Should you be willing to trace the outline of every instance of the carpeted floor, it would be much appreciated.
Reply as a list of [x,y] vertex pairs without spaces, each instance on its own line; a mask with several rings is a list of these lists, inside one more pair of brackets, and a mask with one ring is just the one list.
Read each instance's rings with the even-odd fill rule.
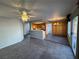
[[37,39],[31,38],[29,36],[27,37],[22,41],[16,44],[5,48],[0,50],[0,59],[74,59],[74,57],[70,47],[65,45],[60,44],[51,42],[50,41]]
[[52,34],[48,34],[46,38],[46,40],[50,41],[61,44],[65,45],[69,45],[69,44],[66,37],[62,37],[53,35]]

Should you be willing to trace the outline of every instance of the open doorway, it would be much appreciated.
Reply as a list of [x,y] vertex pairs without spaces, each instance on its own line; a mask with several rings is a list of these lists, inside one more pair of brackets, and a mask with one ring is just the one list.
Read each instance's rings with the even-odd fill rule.
[[52,23],[47,23],[46,26],[46,34],[49,35],[47,34],[52,34]]
[[66,34],[67,36],[67,21],[63,20],[65,21],[56,21],[49,23],[46,24],[46,33],[47,35],[46,40],[57,43],[65,45],[69,45],[67,39]]

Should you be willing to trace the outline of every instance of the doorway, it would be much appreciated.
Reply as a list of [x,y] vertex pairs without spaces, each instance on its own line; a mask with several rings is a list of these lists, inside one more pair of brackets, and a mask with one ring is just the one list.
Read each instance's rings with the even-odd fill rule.
[[78,21],[78,16],[76,16],[72,21],[72,48],[75,55],[76,55],[76,50],[77,38],[77,33]]
[[47,23],[46,26],[46,34],[49,35],[47,34],[52,34],[52,23]]

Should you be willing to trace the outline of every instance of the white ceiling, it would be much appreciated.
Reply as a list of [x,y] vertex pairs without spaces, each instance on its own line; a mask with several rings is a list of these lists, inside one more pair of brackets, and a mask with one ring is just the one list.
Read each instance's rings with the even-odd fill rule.
[[75,1],[77,0],[23,0],[25,2],[22,2],[22,0],[4,0],[0,0],[0,17],[10,17],[14,18],[15,17],[19,17],[19,12],[17,6],[16,8],[16,4],[21,4],[23,5],[19,8],[23,8],[22,7],[28,10],[30,10],[30,12],[29,13],[34,16],[36,16],[30,19],[32,20],[39,20],[39,19],[43,20],[41,19],[45,20],[49,19],[55,16],[63,17],[67,15],[69,12],[70,14],[73,8],[74,6],[75,8]]

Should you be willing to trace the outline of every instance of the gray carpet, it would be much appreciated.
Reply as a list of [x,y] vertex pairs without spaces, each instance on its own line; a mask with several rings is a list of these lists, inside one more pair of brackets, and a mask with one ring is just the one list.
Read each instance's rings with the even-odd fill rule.
[[69,45],[69,44],[66,37],[57,36],[50,34],[48,34],[46,38],[46,40],[50,41],[61,44],[65,45]]
[[51,42],[49,41],[36,39],[32,38],[26,37],[24,40],[16,44],[5,48],[0,50],[0,59],[74,59],[74,57],[70,47],[68,46],[63,45],[56,43]]

